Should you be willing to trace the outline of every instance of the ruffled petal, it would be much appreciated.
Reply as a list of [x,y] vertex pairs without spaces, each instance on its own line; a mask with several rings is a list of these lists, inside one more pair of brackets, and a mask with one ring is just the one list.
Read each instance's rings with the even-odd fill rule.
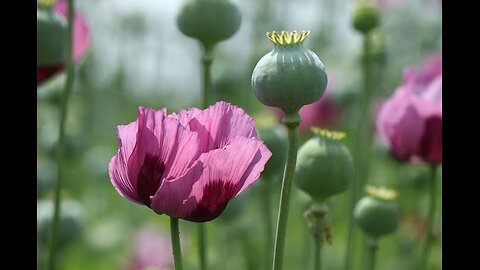
[[396,157],[402,160],[414,161],[419,158],[430,163],[441,163],[441,150],[442,92],[442,68],[441,55],[438,54],[425,61],[423,67],[408,67],[404,69],[404,78],[403,85],[396,90],[394,95],[383,105],[376,122],[378,132],[382,138],[389,146]]
[[128,170],[127,166],[128,160],[135,146],[137,129],[137,123],[136,121],[126,125],[121,125],[117,127],[117,133],[119,140],[119,149],[116,155],[111,160],[109,164],[109,174],[112,184],[119,194],[125,198],[137,203],[141,204],[141,200],[136,193],[136,188],[130,181],[128,174]]
[[162,157],[165,162],[166,167],[165,174],[165,179],[172,179],[177,178],[185,173],[192,165],[199,156],[200,154],[200,142],[197,133],[189,131],[184,127],[180,123],[177,119],[167,118],[164,121],[164,135],[160,141]]
[[271,158],[272,154],[265,144],[262,142],[257,151],[254,157],[239,183],[241,183],[241,187],[237,192],[235,196],[239,194],[252,184],[258,179],[260,175],[263,171],[267,162]]
[[258,179],[260,174],[263,170],[266,163],[271,156],[271,152],[266,147],[262,141],[255,139],[250,139],[243,137],[237,137],[227,145],[219,149],[201,155],[199,161],[203,162],[205,167],[199,180],[194,183],[191,195],[198,204],[195,208],[185,219],[190,221],[201,222],[209,221],[219,216],[223,211],[229,201]]
[[142,200],[145,205],[150,206],[151,201],[150,197],[156,193],[161,185],[164,179],[174,179],[179,177],[184,174],[187,170],[199,156],[199,145],[198,136],[195,132],[191,132],[184,128],[177,119],[166,117],[166,110],[157,111],[140,107],[139,109],[138,128],[136,144],[133,152],[128,161],[128,174],[131,181],[136,188],[137,194]]
[[410,105],[402,112],[401,117],[393,124],[389,133],[389,138],[391,146],[393,152],[396,157],[402,160],[408,160],[417,153],[420,146],[422,136],[424,128],[424,121],[419,113],[414,106]]
[[257,138],[254,120],[242,109],[238,107],[222,101],[215,104],[197,114],[194,118],[189,121],[189,126],[192,131],[198,132],[202,145],[202,152],[207,152],[211,150],[223,147],[232,139],[236,137]]
[[421,96],[414,97],[414,103],[418,111],[420,111],[422,115],[425,119],[435,115],[436,116],[442,116],[442,76],[440,75],[428,85],[426,87]]
[[393,97],[387,100],[382,104],[376,119],[376,128],[382,140],[391,148],[391,138],[395,132],[394,126],[399,120],[402,115],[402,113],[408,105],[409,95],[408,90],[403,87],[399,87],[396,91]]
[[190,195],[195,182],[197,182],[200,178],[204,169],[204,164],[201,162],[196,162],[184,175],[176,179],[166,180],[165,179],[155,195],[151,197],[151,208],[158,214],[166,214],[172,217],[184,219],[186,217],[196,208],[197,204],[195,198]]
[[196,108],[191,108],[187,110],[185,110],[181,109],[178,114],[174,113],[168,116],[174,119],[177,119],[184,127],[189,129],[189,122],[194,118],[202,111]]
[[165,169],[165,165],[160,158],[160,146],[158,142],[158,138],[163,136],[163,128],[162,130],[163,120],[166,115],[166,110],[154,111],[156,110],[140,107],[138,110],[138,114],[136,138],[136,143],[133,151],[128,160],[128,175],[131,182],[137,192],[140,187],[142,190],[142,194],[138,194],[146,205],[149,206],[149,196],[153,195],[160,185]]

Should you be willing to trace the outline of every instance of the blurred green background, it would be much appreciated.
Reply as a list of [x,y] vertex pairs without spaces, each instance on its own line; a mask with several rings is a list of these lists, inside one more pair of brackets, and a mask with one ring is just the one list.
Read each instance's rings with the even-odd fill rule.
[[[144,224],[153,224],[169,235],[168,216],[158,216],[146,207],[130,203],[114,191],[108,176],[108,162],[118,149],[116,126],[135,121],[138,107],[168,108],[169,112],[200,105],[200,48],[196,41],[181,34],[174,21],[181,1],[134,0],[83,0],[76,3],[90,27],[91,43],[89,51],[76,67],[74,91],[71,97],[66,129],[67,153],[64,187],[62,191],[65,213],[59,269],[71,270],[98,269],[126,269],[133,255],[135,231]],[[355,116],[355,99],[361,87],[360,57],[362,45],[361,35],[351,27],[351,12],[355,1],[339,0],[244,0],[234,0],[242,12],[242,27],[233,37],[217,46],[212,71],[215,100],[225,100],[243,108],[256,119],[257,127],[270,127],[277,118],[256,100],[250,85],[251,75],[256,62],[273,47],[264,32],[275,30],[311,30],[304,44],[318,55],[325,65],[335,92],[335,98],[342,107],[342,120],[334,128],[348,133],[345,143],[350,147],[353,139],[352,129]],[[376,97],[388,97],[401,82],[403,67],[418,64],[426,57],[441,50],[441,1],[385,0],[378,1],[381,8],[377,67],[375,77]],[[380,241],[377,269],[394,270],[412,269],[420,254],[428,200],[427,178],[429,170],[426,166],[400,163],[393,159],[378,138],[374,138],[369,183],[396,189],[402,213],[401,225],[396,233]],[[237,198],[233,199],[221,217],[207,224],[209,269],[265,269],[263,212],[260,198],[266,190],[260,181]],[[38,269],[42,269],[47,252],[45,243],[48,224],[49,201],[53,196],[56,171],[54,152],[58,132],[59,104],[65,77],[61,74],[38,87],[37,96],[37,183]],[[294,187],[288,227],[284,269],[310,269],[313,262],[313,244],[303,214],[309,202],[309,197]],[[330,199],[333,244],[322,249],[324,269],[343,269],[348,216],[348,199],[346,193]],[[185,269],[198,269],[195,223],[180,222]],[[435,220],[439,232],[430,257],[430,269],[441,269],[441,208]],[[268,186],[273,205],[272,222],[276,220],[280,187],[280,179]],[[358,244],[355,270],[360,268],[359,257],[363,252]],[[312,134],[302,134],[302,143]],[[158,250],[167,254],[171,250]]]

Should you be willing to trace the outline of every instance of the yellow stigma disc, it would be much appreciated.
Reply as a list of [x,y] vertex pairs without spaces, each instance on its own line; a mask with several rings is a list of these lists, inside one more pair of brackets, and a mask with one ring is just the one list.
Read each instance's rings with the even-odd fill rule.
[[395,190],[389,189],[382,187],[366,186],[365,191],[370,195],[377,198],[385,200],[392,200],[396,198],[397,197],[397,193]]
[[266,34],[269,39],[276,45],[290,45],[301,44],[306,38],[310,33],[310,31],[300,31],[302,32],[298,33],[295,31],[289,33],[285,31],[282,31],[279,35],[277,32],[273,31],[271,32],[267,32]]
[[314,134],[324,137],[334,140],[340,140],[346,137],[346,133],[337,131],[333,131],[316,127],[312,127],[311,129]]

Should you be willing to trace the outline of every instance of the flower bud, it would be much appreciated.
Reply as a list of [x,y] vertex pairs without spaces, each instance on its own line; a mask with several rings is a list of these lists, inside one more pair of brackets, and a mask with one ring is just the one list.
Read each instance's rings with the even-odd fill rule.
[[313,128],[316,135],[310,139],[303,145],[299,148],[294,179],[296,185],[311,196],[314,200],[320,202],[347,189],[353,177],[353,163],[351,155],[349,151],[345,145],[339,141],[346,134],[338,132],[335,132]]
[[279,35],[275,32],[271,32],[267,33],[267,37],[274,43],[274,49],[261,58],[255,67],[252,76],[252,86],[255,94],[261,103],[267,106],[281,108],[287,115],[298,112],[301,107],[319,100],[325,91],[327,84],[327,75],[323,64],[315,53],[305,48],[302,43],[309,34],[307,31],[303,31],[298,34],[296,32],[288,33],[284,31]]
[[396,196],[396,192],[392,190],[375,188],[368,186],[367,191],[368,195],[359,200],[354,210],[354,218],[359,227],[367,234],[373,238],[377,238],[394,232],[398,227],[400,216],[400,212],[398,204],[393,200]]
[[227,39],[235,34],[239,28],[241,23],[241,15],[238,7],[234,4],[227,0],[185,0],[177,17],[177,24],[181,32],[187,36],[197,39],[203,44],[205,48],[210,48],[220,41]]
[[[58,229],[58,245],[61,247],[74,241],[79,238],[83,230],[84,216],[84,211],[82,206],[78,202],[70,200],[62,201],[60,212],[60,217]],[[50,200],[42,200],[37,202],[37,238],[40,243],[47,244],[49,240],[50,230],[53,218],[54,203]]]
[[65,51],[66,29],[67,25],[65,19],[59,15],[55,13],[51,7],[37,5],[37,66],[46,65],[53,65],[61,62],[64,58]]
[[369,32],[378,26],[380,21],[380,17],[378,8],[372,3],[365,2],[363,3],[359,3],[355,8],[353,12],[353,25],[355,29],[365,34]]

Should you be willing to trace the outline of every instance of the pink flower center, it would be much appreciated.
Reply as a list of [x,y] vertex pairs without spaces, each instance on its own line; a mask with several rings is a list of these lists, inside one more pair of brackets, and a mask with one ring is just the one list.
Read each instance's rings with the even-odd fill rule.
[[138,194],[140,198],[145,205],[150,206],[151,202],[150,196],[153,196],[158,190],[161,184],[165,167],[158,156],[152,156],[147,154],[145,156],[143,164],[141,168],[137,177],[137,188]]

